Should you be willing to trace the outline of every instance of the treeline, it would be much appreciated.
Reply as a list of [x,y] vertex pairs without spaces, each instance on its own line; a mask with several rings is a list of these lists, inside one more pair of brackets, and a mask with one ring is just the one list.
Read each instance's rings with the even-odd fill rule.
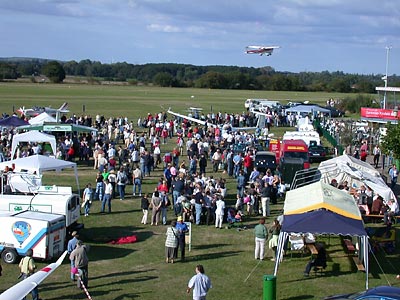
[[[133,85],[138,84],[151,84],[166,87],[192,87],[218,89],[274,90],[279,91],[315,91],[348,93],[352,92],[359,93],[375,93],[375,86],[383,86],[382,74],[363,75],[359,74],[346,74],[342,72],[307,72],[293,73],[276,71],[270,67],[259,67],[261,68],[230,66],[199,66],[184,64],[177,64],[167,63],[136,65],[124,62],[120,63],[104,64],[100,62],[87,60],[62,62],[58,62],[42,59],[27,59],[0,59],[0,80],[17,79],[21,77],[44,75],[54,82],[62,82],[66,76],[86,77],[91,84],[102,81],[123,81]],[[400,76],[390,76],[390,86],[400,86]]]

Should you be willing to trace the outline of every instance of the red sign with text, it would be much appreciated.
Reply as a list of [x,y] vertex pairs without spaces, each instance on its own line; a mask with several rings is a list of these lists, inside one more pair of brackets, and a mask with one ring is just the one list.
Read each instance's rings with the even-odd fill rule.
[[389,109],[368,108],[363,107],[361,109],[361,117],[368,118],[378,119],[393,120],[397,120],[399,116],[395,116],[395,114],[393,110]]

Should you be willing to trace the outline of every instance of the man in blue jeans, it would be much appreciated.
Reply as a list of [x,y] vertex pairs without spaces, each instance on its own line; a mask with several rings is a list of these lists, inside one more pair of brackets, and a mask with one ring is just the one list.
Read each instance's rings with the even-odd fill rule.
[[105,181],[105,185],[104,196],[102,202],[101,209],[101,213],[104,213],[106,204],[108,207],[108,213],[111,213],[111,205],[112,193],[113,189],[111,184],[107,178]]

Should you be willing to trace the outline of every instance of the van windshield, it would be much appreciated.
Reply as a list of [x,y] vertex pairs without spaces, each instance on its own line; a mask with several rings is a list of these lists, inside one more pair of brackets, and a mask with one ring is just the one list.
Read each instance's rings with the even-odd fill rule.
[[286,152],[285,151],[284,156],[285,159],[290,158],[300,158],[304,160],[304,162],[308,162],[309,160],[308,153],[306,152]]

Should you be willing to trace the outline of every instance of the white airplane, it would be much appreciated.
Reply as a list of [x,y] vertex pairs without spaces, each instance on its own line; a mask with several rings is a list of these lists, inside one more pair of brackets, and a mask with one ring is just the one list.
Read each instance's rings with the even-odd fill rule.
[[20,107],[17,111],[20,115],[34,117],[44,112],[48,113],[50,115],[55,116],[58,114],[63,113],[67,113],[69,112],[68,107],[68,102],[64,102],[58,109],[50,107],[43,107],[35,106],[31,108]]
[[27,295],[53,272],[61,265],[64,259],[68,252],[66,250],[59,259],[54,263],[52,263],[38,271],[32,275],[3,292],[0,296],[0,300],[21,300]]
[[258,118],[256,127],[233,127],[229,124],[227,124],[220,126],[201,120],[189,116],[183,115],[172,111],[169,108],[166,112],[171,114],[180,118],[188,120],[201,125],[203,126],[207,125],[215,128],[220,127],[222,131],[222,136],[225,137],[229,132],[234,131],[254,131],[258,128],[262,129],[265,128],[265,120],[266,114],[255,112]]
[[261,56],[265,54],[268,56],[272,55],[272,54],[275,48],[276,49],[280,48],[280,46],[247,46],[245,49],[245,53],[250,54],[260,54]]

